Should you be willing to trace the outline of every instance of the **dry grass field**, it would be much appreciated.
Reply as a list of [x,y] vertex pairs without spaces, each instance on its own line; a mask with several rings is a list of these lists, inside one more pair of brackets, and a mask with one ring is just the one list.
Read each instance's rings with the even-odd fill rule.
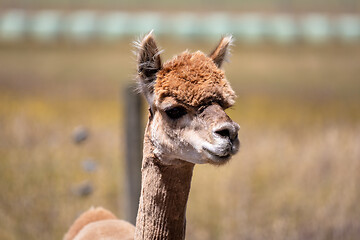
[[[330,239],[357,240],[360,236],[360,46],[325,45],[321,46],[270,46],[266,45],[244,46],[234,46],[231,63],[225,65],[227,75],[238,95],[237,105],[227,112],[241,125],[240,136],[242,146],[240,153],[224,167],[196,166],[188,206],[187,239],[208,240],[235,240],[239,239],[256,240],[268,239],[281,240],[326,240]],[[120,90],[131,81],[135,67],[129,40],[115,44],[106,45],[88,44],[82,45],[60,44],[41,46],[30,43],[19,45],[0,45],[0,240],[22,239],[60,239],[70,224],[78,214],[93,205],[101,205],[115,212],[122,218],[123,184],[123,103]],[[209,51],[215,42],[184,42],[159,39],[167,58],[185,49]],[[72,138],[73,128],[84,125],[90,132],[88,140],[81,144],[74,144]],[[94,189],[92,194],[82,197],[75,195],[73,189],[84,181],[90,182]],[[87,159],[93,159],[99,168],[93,172],[83,171],[82,162]]]

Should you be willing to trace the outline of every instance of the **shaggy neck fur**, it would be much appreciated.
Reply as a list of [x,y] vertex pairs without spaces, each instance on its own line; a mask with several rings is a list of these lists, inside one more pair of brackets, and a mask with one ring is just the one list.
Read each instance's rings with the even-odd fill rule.
[[185,239],[185,218],[186,208],[194,165],[190,163],[184,162],[175,166],[163,165],[156,157],[153,153],[153,147],[151,142],[147,136],[149,136],[148,127],[145,134],[144,147],[144,155],[142,167],[142,185],[140,201],[136,225],[135,240],[150,240],[173,239],[178,240]]

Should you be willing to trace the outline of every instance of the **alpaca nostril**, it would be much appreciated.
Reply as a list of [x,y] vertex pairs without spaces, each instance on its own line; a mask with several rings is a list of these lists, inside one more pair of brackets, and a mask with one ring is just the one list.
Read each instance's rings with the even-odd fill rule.
[[231,123],[227,122],[219,125],[213,129],[213,134],[214,132],[215,137],[221,138],[228,139],[232,142],[233,141],[237,138],[238,128],[237,126]]
[[223,137],[227,137],[230,138],[230,131],[228,129],[225,129],[221,130],[215,131],[215,133]]

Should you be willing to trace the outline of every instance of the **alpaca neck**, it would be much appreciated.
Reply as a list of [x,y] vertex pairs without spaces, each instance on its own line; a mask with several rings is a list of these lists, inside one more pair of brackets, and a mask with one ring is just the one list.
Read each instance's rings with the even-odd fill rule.
[[176,166],[162,165],[153,153],[153,149],[150,142],[147,137],[149,135],[145,133],[144,150],[144,157],[142,165],[142,184],[140,201],[136,225],[135,240],[142,240],[169,239],[180,240],[185,239],[185,220],[186,208],[194,165],[186,162]]

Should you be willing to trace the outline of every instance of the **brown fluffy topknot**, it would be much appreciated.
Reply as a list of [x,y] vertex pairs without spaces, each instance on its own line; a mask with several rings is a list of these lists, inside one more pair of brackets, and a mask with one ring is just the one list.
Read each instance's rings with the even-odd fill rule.
[[186,51],[163,65],[163,68],[158,72],[154,91],[157,99],[160,100],[166,97],[170,96],[185,104],[195,107],[213,102],[219,103],[222,107],[226,108],[231,106],[234,104],[236,96],[229,83],[226,79],[223,70],[218,68],[211,58],[208,57],[203,53],[199,51],[192,53]]

